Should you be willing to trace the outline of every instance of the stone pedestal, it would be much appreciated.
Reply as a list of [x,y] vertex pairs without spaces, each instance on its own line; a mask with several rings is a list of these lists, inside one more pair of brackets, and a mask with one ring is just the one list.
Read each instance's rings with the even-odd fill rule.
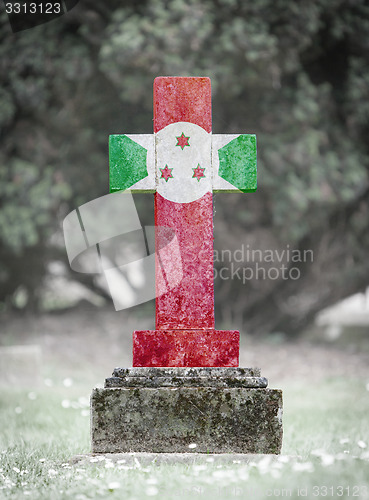
[[111,378],[106,379],[104,389],[94,389],[91,398],[91,423],[92,453],[140,452],[183,453],[191,452],[204,453],[280,453],[282,442],[282,390],[267,389],[267,380],[260,376],[260,369],[231,367],[221,368],[196,368],[137,367],[115,369]]

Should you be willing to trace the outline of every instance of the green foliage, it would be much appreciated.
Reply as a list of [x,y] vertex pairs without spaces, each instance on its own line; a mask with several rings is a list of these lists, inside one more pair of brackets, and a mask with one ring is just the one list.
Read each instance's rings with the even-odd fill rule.
[[51,166],[41,170],[36,166],[18,159],[14,159],[10,162],[8,170],[3,167],[0,171],[0,196],[4,205],[0,213],[0,240],[3,245],[7,245],[12,251],[19,254],[28,247],[37,245],[51,236],[50,232],[54,226],[54,221],[58,208],[62,202],[70,198],[71,194],[70,186],[65,182],[57,177]]
[[[258,140],[258,193],[217,204],[227,245],[233,232],[240,235],[238,239],[254,234],[257,241],[260,226],[274,236],[274,245],[313,246],[324,236],[346,240],[347,247],[341,249],[342,262],[350,262],[343,255],[359,255],[368,250],[366,215],[368,211],[365,193],[369,191],[369,150],[367,138],[369,133],[369,53],[368,48],[369,8],[364,0],[314,0],[307,2],[263,0],[248,2],[237,0],[162,0],[121,2],[110,0],[104,6],[88,1],[58,20],[18,34],[10,34],[4,13],[0,18],[0,121],[2,146],[0,156],[3,167],[1,193],[1,224],[2,260],[6,266],[15,248],[22,260],[22,249],[48,245],[48,237],[58,226],[68,210],[108,192],[108,134],[152,133],[152,82],[157,75],[204,75],[212,77],[213,99],[213,129],[215,133],[256,133]],[[363,286],[364,276],[369,276],[368,266],[358,260],[346,269],[348,274],[363,277],[357,287]],[[13,183],[16,169],[28,170],[33,182],[31,190]],[[229,282],[225,299],[232,311],[239,292],[239,284]],[[12,289],[0,272],[0,301]],[[269,288],[258,295],[260,302],[272,292]],[[251,313],[243,306],[245,319]],[[46,250],[41,258],[49,258]]]
[[[119,90],[123,100],[129,99],[146,108],[151,106],[150,86],[153,74],[175,75],[206,74],[212,77],[215,106],[221,107],[220,114],[214,112],[215,130],[223,118],[223,131],[244,130],[245,122],[260,130],[260,183],[267,189],[273,205],[273,225],[288,241],[297,242],[308,233],[318,216],[328,217],[335,207],[354,200],[362,186],[368,183],[368,147],[355,141],[355,129],[368,123],[367,95],[369,74],[364,43],[356,38],[354,26],[361,24],[363,30],[367,22],[360,14],[369,12],[362,4],[353,9],[347,2],[311,2],[300,5],[285,1],[276,2],[266,1],[251,4],[232,1],[204,2],[179,0],[171,1],[154,0],[144,9],[120,8],[115,13],[100,51],[100,67]],[[361,59],[353,52],[345,62],[345,89],[339,90],[342,82],[336,81],[336,71],[326,75],[324,56],[336,47],[339,55],[339,43],[362,45]],[[355,106],[358,110],[347,129],[348,122],[342,119],[342,114]],[[225,109],[231,101],[232,114]]]

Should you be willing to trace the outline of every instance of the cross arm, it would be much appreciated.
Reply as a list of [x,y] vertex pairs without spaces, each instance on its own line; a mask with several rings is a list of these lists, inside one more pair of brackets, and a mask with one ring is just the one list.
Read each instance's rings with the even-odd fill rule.
[[146,134],[135,134],[131,135],[109,135],[109,178],[110,192],[114,192],[122,190],[127,190],[133,192],[155,192],[155,165],[154,142],[154,136]]
[[249,192],[254,192],[257,188],[257,170],[256,147],[256,136],[252,134],[243,134],[239,135],[227,134],[212,135],[212,154],[213,176],[213,191],[223,191],[230,192],[234,191]]

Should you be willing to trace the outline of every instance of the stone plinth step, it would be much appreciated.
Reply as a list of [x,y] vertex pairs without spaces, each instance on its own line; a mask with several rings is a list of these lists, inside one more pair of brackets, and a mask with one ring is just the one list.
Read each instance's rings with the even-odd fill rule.
[[227,376],[230,377],[235,376],[256,377],[260,377],[261,373],[260,368],[232,367],[131,367],[129,368],[115,368],[112,375],[115,377],[134,376],[155,377],[153,376],[194,377],[202,377],[206,376],[219,377]]
[[[107,380],[109,384],[121,384],[109,387],[94,389],[91,398],[91,413],[92,449],[93,453],[113,453],[136,452],[163,453],[187,453],[192,446],[197,453],[259,453],[276,454],[280,453],[282,442],[282,390],[265,389],[266,379],[254,375],[261,372],[256,369],[232,368],[140,368],[114,370],[114,376]],[[233,380],[233,384],[264,383],[264,387],[231,386]],[[123,386],[122,384],[132,384],[134,379],[137,386]],[[161,380],[167,385],[162,386],[158,385]],[[148,377],[143,376],[146,370]]]
[[236,387],[259,388],[266,388],[268,384],[266,377],[231,377],[223,379],[219,377],[210,378],[206,377],[153,377],[149,378],[141,377],[110,377],[105,380],[105,388],[122,387],[184,387]]
[[164,368],[138,368],[116,368],[113,372],[113,376],[105,380],[105,388],[123,387],[222,387],[266,388],[268,384],[267,378],[260,376],[260,369],[256,368],[238,368],[208,367],[190,368],[186,367]]

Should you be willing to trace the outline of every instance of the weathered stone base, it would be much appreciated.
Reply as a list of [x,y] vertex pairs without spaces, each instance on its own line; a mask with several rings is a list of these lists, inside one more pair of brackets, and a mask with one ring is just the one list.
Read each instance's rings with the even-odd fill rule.
[[[107,379],[105,388],[94,390],[91,397],[91,422],[92,452],[99,453],[140,452],[167,453],[259,453],[276,454],[280,453],[282,442],[282,391],[278,390],[266,389],[266,379],[259,376],[258,370],[239,368],[147,368],[147,382],[145,387],[144,368],[134,369],[115,369],[113,378]],[[157,379],[163,379],[165,386],[159,386]],[[199,381],[199,386],[193,386],[195,378]]]

